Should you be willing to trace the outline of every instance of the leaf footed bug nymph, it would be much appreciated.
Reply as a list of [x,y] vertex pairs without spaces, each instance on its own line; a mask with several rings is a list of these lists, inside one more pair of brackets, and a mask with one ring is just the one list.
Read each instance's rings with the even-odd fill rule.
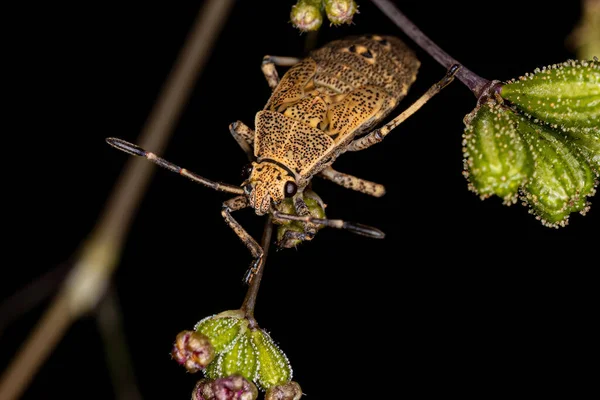
[[[394,128],[415,112],[433,96],[452,81],[459,67],[454,65],[445,76],[402,113],[380,128],[372,130],[375,125],[388,115],[405,96],[415,79],[420,63],[413,52],[400,39],[388,36],[369,35],[334,41],[312,52],[304,60],[288,57],[265,56],[261,68],[273,92],[264,109],[255,115],[255,131],[239,121],[230,124],[230,133],[252,161],[242,172],[244,180],[240,186],[214,182],[175,165],[135,145],[116,138],[108,138],[107,143],[131,155],[144,157],[158,165],[213,189],[238,195],[223,203],[222,216],[251,252],[254,261],[246,276],[247,283],[251,280],[263,256],[263,249],[230,214],[234,211],[251,207],[257,215],[271,214],[275,221],[299,221],[303,227],[303,232],[288,230],[281,243],[311,240],[319,227],[325,226],[343,229],[372,238],[384,238],[384,233],[375,228],[356,223],[316,217],[311,214],[303,196],[313,176],[317,175],[347,188],[378,197],[386,193],[382,185],[334,170],[331,165],[343,152],[363,150],[381,141]],[[282,213],[282,206],[287,199],[292,201],[294,213]],[[280,80],[275,66],[291,67]]]

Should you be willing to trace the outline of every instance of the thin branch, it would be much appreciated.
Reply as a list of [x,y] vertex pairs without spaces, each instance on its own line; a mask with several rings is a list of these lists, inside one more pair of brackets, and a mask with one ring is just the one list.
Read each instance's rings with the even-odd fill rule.
[[119,400],[141,400],[142,397],[137,386],[132,362],[125,335],[122,319],[122,313],[120,308],[118,296],[113,284],[106,295],[100,303],[97,310],[96,317],[98,326],[105,348],[104,352],[111,377],[115,394],[115,398]]
[[58,291],[71,266],[69,263],[64,263],[52,269],[19,290],[0,304],[0,336],[7,327],[16,319],[38,305],[44,300],[53,294]]
[[372,0],[373,3],[389,18],[409,37],[418,45],[440,64],[447,69],[456,64],[462,65],[455,77],[468,87],[478,99],[485,91],[485,90],[492,82],[479,76],[465,67],[439,47],[430,39],[389,0]]
[[[154,170],[151,164],[140,160],[131,159],[120,177],[100,219],[95,228],[80,250],[72,271],[54,301],[17,354],[0,380],[0,400],[11,400],[19,397],[71,323],[85,313],[93,309],[104,294],[109,284],[109,279],[117,265],[121,250],[133,218]],[[202,68],[233,4],[233,0],[210,0],[201,10],[141,134],[139,144],[159,152],[164,148]],[[103,140],[98,146],[106,145]]]
[[65,311],[69,309],[70,298],[62,291],[54,300],[48,309],[34,328],[20,350],[16,357],[3,376],[0,382],[0,399],[5,400],[11,400],[19,397],[34,374],[64,334],[72,322],[72,318],[71,314]]
[[250,322],[252,326],[256,325],[256,321],[254,319],[254,312],[256,300],[262,277],[271,241],[273,228],[272,217],[270,214],[266,220],[261,242],[261,246],[263,249],[263,256],[256,272],[251,282],[245,298],[241,308]]

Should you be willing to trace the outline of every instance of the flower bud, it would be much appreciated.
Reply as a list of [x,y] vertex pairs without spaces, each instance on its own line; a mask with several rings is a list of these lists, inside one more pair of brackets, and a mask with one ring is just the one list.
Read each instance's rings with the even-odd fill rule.
[[252,342],[257,354],[259,364],[257,382],[259,386],[265,390],[275,385],[280,385],[289,382],[292,377],[293,373],[291,366],[286,356],[274,342],[267,332],[261,329],[256,329],[249,332],[252,338]]
[[301,31],[305,32],[310,31],[315,31],[319,29],[322,23],[323,19],[321,11],[322,3],[321,5],[321,0],[299,0],[292,8],[290,16],[292,24]]
[[509,205],[516,202],[519,187],[526,183],[532,172],[533,164],[533,158],[525,143],[517,131],[518,121],[518,116],[508,109],[491,100],[478,106],[463,119],[466,126],[463,136],[463,145],[465,176],[469,182],[469,189],[475,192],[483,199],[495,194],[504,199],[504,204]]
[[265,400],[300,400],[302,396],[302,391],[299,384],[296,382],[292,381],[284,385],[279,385],[273,386],[267,390],[265,396]]
[[229,349],[234,341],[239,335],[241,330],[246,330],[248,321],[244,317],[243,312],[239,311],[228,311],[215,316],[208,317],[198,322],[194,328],[195,331],[202,333],[209,337],[214,347],[217,354],[221,353]]
[[[299,239],[286,236],[286,232],[290,231],[300,233],[304,232],[303,222],[293,221],[285,220],[287,221],[276,221],[279,226],[277,232],[277,245],[282,248],[293,248],[303,242]],[[325,205],[321,199],[316,193],[309,189],[305,189],[303,193],[303,199],[307,206],[312,216],[318,218],[326,218],[325,209]],[[285,198],[280,206],[281,212],[286,214],[297,215],[294,207],[292,198]],[[324,226],[318,226],[318,230]]]
[[357,6],[354,0],[325,0],[325,11],[329,20],[332,24],[337,25],[346,23],[348,24],[352,22],[352,19],[355,13],[357,13]]
[[255,400],[258,396],[258,391],[255,385],[239,375],[234,375],[229,377],[214,379],[216,380],[206,379],[200,380],[196,385],[192,393],[192,400]]
[[194,373],[201,369],[204,369],[209,363],[213,361],[215,354],[215,350],[207,336],[197,332],[189,331],[182,331],[177,336],[171,354],[174,359],[180,364],[184,365],[189,372]]
[[566,141],[570,142],[573,147],[577,147],[585,158],[596,171],[600,171],[600,132],[589,130],[587,132],[584,130],[577,130],[573,129],[568,131],[567,131],[562,135]]
[[578,212],[585,214],[591,205],[586,198],[594,195],[600,168],[600,64],[596,58],[592,61],[571,61],[543,68],[501,86],[495,96],[490,96],[471,113],[465,117],[464,151],[465,155],[465,175],[470,182],[470,188],[484,198],[493,194],[503,197],[506,205],[516,201],[517,188],[524,204],[531,207],[531,211],[545,226],[554,227],[565,226],[571,213]]
[[580,212],[584,215],[590,207],[586,197],[595,195],[596,175],[583,154],[569,139],[565,133],[545,125],[537,124],[522,116],[518,128],[534,156],[534,167],[532,175],[529,181],[523,188],[522,200],[532,207],[531,212],[537,216],[545,226],[554,227],[565,226],[568,222],[569,214],[573,212]]
[[239,375],[255,383],[261,388],[266,390],[275,385],[287,384],[292,377],[292,369],[286,356],[277,346],[265,331],[257,327],[250,327],[249,321],[245,317],[242,311],[228,311],[202,320],[196,326],[195,330],[209,337],[215,348],[216,356],[213,362],[208,365],[205,371],[206,376],[213,379],[222,378],[234,375]]
[[600,132],[600,64],[597,60],[587,61],[578,61],[570,60],[563,63],[538,69],[532,74],[527,74],[504,85],[501,90],[501,96],[511,102],[518,108],[534,118],[549,124],[555,128],[572,129],[585,129]]

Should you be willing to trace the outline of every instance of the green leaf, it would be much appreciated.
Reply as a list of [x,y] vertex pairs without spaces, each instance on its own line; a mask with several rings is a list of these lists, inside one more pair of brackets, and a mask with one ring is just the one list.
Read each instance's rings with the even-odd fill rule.
[[600,125],[600,64],[597,60],[587,61],[578,61],[570,60],[566,62],[535,70],[533,74],[527,74],[517,80],[513,80],[503,86],[501,90],[501,96],[513,103],[516,107],[534,118],[554,126],[566,129],[573,128],[588,128],[598,132]]
[[511,111],[491,100],[477,106],[464,120],[466,126],[463,136],[463,145],[465,176],[469,181],[469,188],[483,198],[496,195],[504,199],[504,203],[508,205],[516,202],[519,187],[527,181],[533,170],[533,158],[525,143],[516,130],[519,117]]

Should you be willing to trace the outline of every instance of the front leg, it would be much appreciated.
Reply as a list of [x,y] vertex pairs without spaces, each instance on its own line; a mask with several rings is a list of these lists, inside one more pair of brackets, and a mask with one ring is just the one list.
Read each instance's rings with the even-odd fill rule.
[[223,203],[221,214],[230,228],[231,228],[247,247],[253,256],[254,260],[246,274],[244,279],[246,283],[249,283],[256,272],[260,263],[264,253],[262,248],[244,229],[231,215],[231,212],[239,210],[248,207],[249,203],[246,196],[242,195],[233,198]]
[[261,69],[268,83],[269,87],[273,90],[276,88],[279,83],[279,76],[275,66],[292,66],[301,61],[300,59],[292,57],[286,57],[265,55],[263,59]]
[[246,153],[250,161],[254,161],[255,157],[253,148],[254,144],[254,136],[255,132],[241,121],[236,121],[229,125],[230,132],[238,144]]
[[[299,232],[287,230],[278,244],[279,247],[288,247],[283,245],[285,243],[310,240],[314,237],[319,227],[319,225],[309,221],[302,221],[303,228],[303,232]],[[295,195],[293,200],[296,216],[301,217],[311,217],[310,210],[303,199],[303,194],[301,193]]]
[[351,175],[339,172],[330,167],[328,167],[318,175],[348,189],[357,191],[376,197],[382,197],[385,193],[385,188],[383,185],[356,177]]

